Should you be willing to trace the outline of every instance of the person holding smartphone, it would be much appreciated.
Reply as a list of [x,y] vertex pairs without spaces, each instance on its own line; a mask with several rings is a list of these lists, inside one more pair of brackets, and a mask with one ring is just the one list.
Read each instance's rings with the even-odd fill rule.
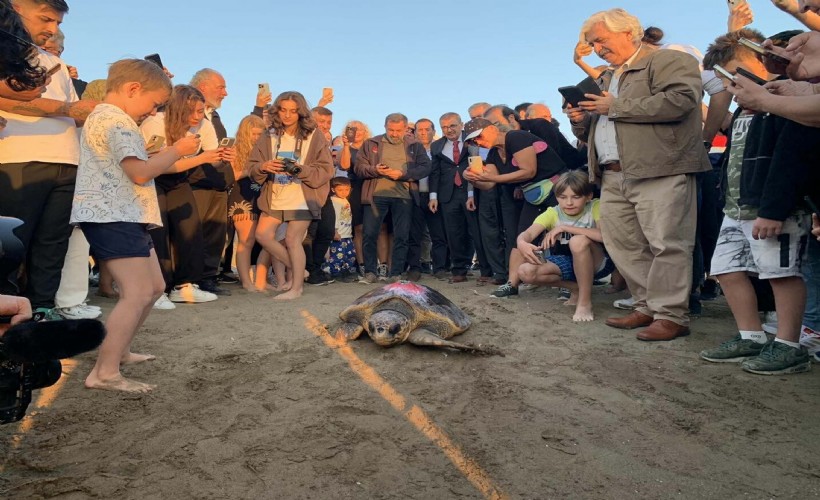
[[[279,95],[273,102],[272,126],[257,142],[250,156],[249,162],[251,178],[263,186],[257,203],[261,212],[255,234],[257,240],[267,252],[290,268],[292,280],[292,288],[277,296],[275,300],[291,300],[300,297],[303,292],[306,258],[302,243],[311,221],[319,219],[330,190],[329,182],[334,172],[331,154],[323,133],[319,130],[303,95],[295,91],[288,91]],[[284,222],[288,222],[284,245],[276,240],[276,230]]]
[[[362,247],[363,229],[362,189],[364,180],[360,178],[352,167],[355,163],[357,155],[365,140],[373,136],[368,126],[361,121],[353,120],[346,123],[342,139],[343,144],[339,159],[339,167],[346,172],[351,182],[351,192],[348,198],[351,206],[354,240],[360,276],[364,276],[364,259]],[[387,256],[389,249],[384,249],[384,255],[378,255],[385,258],[381,262],[387,262]],[[382,239],[387,240],[386,233]]]
[[[712,274],[718,277],[737,324],[738,333],[721,345],[701,352],[701,359],[712,362],[741,362],[742,369],[751,373],[773,375],[800,373],[810,370],[810,355],[801,336],[814,337],[820,350],[818,279],[820,260],[815,244],[814,255],[805,255],[811,223],[804,196],[820,197],[820,175],[817,171],[817,159],[820,155],[820,130],[773,114],[740,108],[735,112],[723,167],[726,196],[725,214],[712,263]],[[771,77],[760,57],[740,39],[762,40],[763,36],[750,29],[719,36],[710,46],[704,59],[704,68],[722,67],[731,75],[742,70],[766,81]],[[759,318],[756,297],[748,274],[755,274],[772,286],[778,318],[776,336],[772,341],[768,339]],[[730,88],[735,84],[735,77],[726,80]]]

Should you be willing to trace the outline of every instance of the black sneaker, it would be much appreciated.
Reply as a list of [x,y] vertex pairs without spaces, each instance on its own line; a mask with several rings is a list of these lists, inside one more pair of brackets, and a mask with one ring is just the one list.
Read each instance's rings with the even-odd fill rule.
[[217,283],[222,284],[235,284],[239,283],[239,278],[231,273],[226,273],[222,272],[224,273],[219,274],[216,279]]
[[432,262],[422,262],[420,265],[420,272],[424,274],[433,274],[433,267]]
[[514,286],[509,282],[503,285],[502,285],[496,290],[490,294],[492,297],[501,298],[505,298],[519,295],[518,294],[518,287]]
[[329,282],[324,272],[319,271],[309,275],[305,281],[309,284],[316,286],[321,286],[328,285]]
[[720,292],[720,288],[718,282],[712,279],[706,279],[700,289],[700,299],[703,301],[711,301],[716,300]]
[[200,290],[212,293],[216,295],[225,296],[230,296],[231,292],[218,286],[215,278],[210,279],[206,279],[199,282],[197,284]]

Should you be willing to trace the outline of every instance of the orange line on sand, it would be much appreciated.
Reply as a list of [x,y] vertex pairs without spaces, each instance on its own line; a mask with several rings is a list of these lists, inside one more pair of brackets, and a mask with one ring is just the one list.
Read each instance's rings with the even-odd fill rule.
[[[53,385],[39,390],[39,394],[33,406],[36,408],[46,408],[52,405],[54,401],[62,389],[69,375],[77,365],[77,362],[71,359],[66,359],[61,361],[62,365],[62,374],[59,380]],[[18,425],[16,433],[12,436],[11,443],[11,450],[19,448],[25,433],[29,432],[33,426],[36,412],[33,412],[25,416]],[[0,466],[0,472],[4,472],[7,462],[8,456]]]
[[302,315],[306,321],[305,325],[313,334],[322,339],[325,344],[346,360],[353,371],[367,384],[400,413],[418,430],[439,447],[448,458],[471,483],[488,499],[504,499],[508,498],[492,481],[488,474],[473,460],[467,457],[457,445],[432,420],[420,407],[413,405],[408,408],[406,398],[397,391],[370,366],[359,358],[345,340],[333,337],[319,320],[304,309]]

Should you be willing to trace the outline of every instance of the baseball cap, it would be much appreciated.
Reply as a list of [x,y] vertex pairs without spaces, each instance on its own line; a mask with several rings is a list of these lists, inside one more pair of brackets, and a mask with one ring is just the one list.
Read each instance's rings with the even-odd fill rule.
[[469,140],[479,136],[485,127],[492,125],[492,122],[484,118],[474,118],[468,121],[464,126],[465,140]]

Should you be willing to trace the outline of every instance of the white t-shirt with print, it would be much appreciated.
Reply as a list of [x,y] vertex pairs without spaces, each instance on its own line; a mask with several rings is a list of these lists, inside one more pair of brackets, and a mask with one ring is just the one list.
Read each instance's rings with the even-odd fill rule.
[[344,198],[340,198],[332,195],[331,200],[333,204],[336,216],[335,229],[342,239],[353,238],[352,227],[352,211],[351,206],[348,200]]
[[[270,196],[270,208],[274,210],[309,210],[301,186],[301,182],[298,178],[283,174],[278,174],[269,178],[266,182],[273,184]],[[284,133],[280,139],[276,136],[271,137],[271,145],[274,157],[283,158],[293,158],[296,147],[295,137]],[[307,154],[314,132],[312,132],[307,139],[302,140],[301,152],[302,158]]]
[[[0,115],[8,121],[6,127],[0,131],[0,164],[9,163],[24,163],[33,161],[77,165],[79,160],[79,135],[74,119],[67,117],[37,117],[25,116],[10,112],[0,111]],[[61,69],[51,77],[51,81],[42,97],[66,103],[75,102],[79,100],[65,64],[60,58],[38,49],[39,64],[50,70],[55,64],[61,64]]]
[[98,223],[121,222],[146,223],[151,227],[162,226],[156,191],[153,179],[141,185],[133,183],[121,167],[122,160],[129,157],[148,160],[144,141],[136,122],[120,108],[109,104],[99,104],[86,121],[81,136],[81,149],[70,223],[91,222]]

